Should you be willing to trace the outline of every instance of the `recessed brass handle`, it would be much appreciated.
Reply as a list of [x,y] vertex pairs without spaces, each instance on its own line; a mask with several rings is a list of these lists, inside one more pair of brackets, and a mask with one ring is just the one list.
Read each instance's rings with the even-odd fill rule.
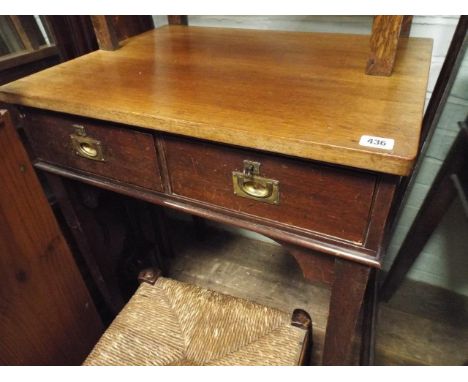
[[266,179],[256,177],[256,179],[250,179],[246,180],[242,175],[237,178],[239,188],[244,192],[249,195],[256,198],[267,198],[271,196],[273,192],[273,185],[271,181]]
[[98,153],[97,149],[88,143],[86,142],[81,142],[80,144],[80,148],[79,148],[82,153],[88,157],[96,157]]
[[70,137],[73,149],[76,155],[89,159],[99,161],[104,161],[104,158],[101,143],[100,141],[90,137],[73,134]]
[[243,197],[272,204],[279,204],[279,182],[276,180],[265,178],[258,175],[260,166],[259,162],[244,161],[244,172],[233,171],[232,175],[233,179],[234,194]]

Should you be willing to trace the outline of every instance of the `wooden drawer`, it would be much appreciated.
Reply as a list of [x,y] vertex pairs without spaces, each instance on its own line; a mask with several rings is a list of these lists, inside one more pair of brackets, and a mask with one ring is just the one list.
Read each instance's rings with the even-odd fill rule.
[[[290,226],[320,233],[359,243],[363,242],[367,229],[377,177],[370,173],[355,171],[288,158],[198,141],[191,141],[177,137],[166,137],[165,142],[165,153],[172,191],[175,194],[285,224]],[[243,160],[249,160],[261,163],[260,176],[278,181],[279,195],[279,204],[271,204],[234,195],[233,186],[233,171],[243,171]]]
[[[35,110],[26,110],[25,129],[37,158],[55,164],[74,169],[78,169],[123,182],[162,192],[163,188],[153,135],[131,129],[117,126],[109,123]],[[77,154],[79,149],[78,145],[84,143],[90,154],[96,154],[92,150],[96,149],[101,152],[92,159]],[[85,137],[79,135],[84,132],[79,126],[83,126]],[[99,158],[101,153],[103,158]]]

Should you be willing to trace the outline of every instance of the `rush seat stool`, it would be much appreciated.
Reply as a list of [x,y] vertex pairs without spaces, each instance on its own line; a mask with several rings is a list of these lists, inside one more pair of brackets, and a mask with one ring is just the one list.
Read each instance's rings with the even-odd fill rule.
[[139,278],[141,283],[138,289],[101,338],[84,363],[88,366],[111,365],[260,365],[300,365],[308,362],[311,337],[311,319],[305,311],[297,309],[291,314],[245,300],[159,276],[159,271],[149,270],[141,272]]

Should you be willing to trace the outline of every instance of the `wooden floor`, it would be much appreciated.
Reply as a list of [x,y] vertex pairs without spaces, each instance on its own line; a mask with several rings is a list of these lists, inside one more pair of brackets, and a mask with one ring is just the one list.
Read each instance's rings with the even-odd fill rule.
[[[192,283],[224,293],[251,300],[287,311],[300,307],[308,311],[312,316],[314,327],[314,346],[313,363],[318,364],[322,353],[325,327],[330,293],[324,286],[305,283],[299,268],[293,259],[279,246],[248,238],[208,226],[204,231],[204,238],[197,234],[192,224],[178,220],[171,220],[171,228],[173,232],[175,254],[168,276],[179,280]],[[389,303],[380,305],[377,325],[375,365],[462,365],[468,361],[468,298],[426,285],[409,281],[405,283]],[[356,343],[355,362],[358,363],[358,347]]]

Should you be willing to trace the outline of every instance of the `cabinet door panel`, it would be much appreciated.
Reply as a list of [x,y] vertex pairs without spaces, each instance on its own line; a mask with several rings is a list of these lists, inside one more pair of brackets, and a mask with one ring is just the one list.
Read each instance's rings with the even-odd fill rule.
[[77,365],[82,362],[102,333],[102,324],[70,251],[66,243],[38,180],[7,112],[0,111],[0,206],[0,365]]

